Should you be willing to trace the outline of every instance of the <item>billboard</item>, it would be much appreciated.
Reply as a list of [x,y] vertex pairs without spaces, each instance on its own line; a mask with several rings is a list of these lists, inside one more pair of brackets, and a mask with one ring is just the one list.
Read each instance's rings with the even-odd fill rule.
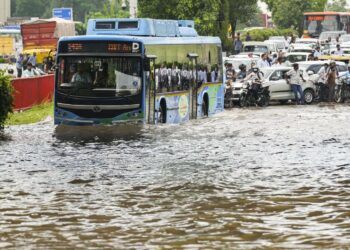
[[72,8],[54,8],[53,11],[53,17],[61,18],[67,20],[72,21],[73,19],[73,12]]

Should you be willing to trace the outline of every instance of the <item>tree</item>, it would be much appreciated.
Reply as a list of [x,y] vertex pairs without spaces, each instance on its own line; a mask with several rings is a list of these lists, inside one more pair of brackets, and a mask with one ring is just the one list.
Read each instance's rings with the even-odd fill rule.
[[301,35],[303,26],[303,13],[306,12],[320,11],[324,11],[325,5],[326,7],[327,0],[295,0],[291,1],[281,0],[264,0],[268,5],[271,11],[274,24],[281,28],[288,28],[293,27],[298,30]]
[[139,3],[140,16],[144,17],[164,19],[190,19],[195,21],[196,29],[201,35],[209,35],[220,36],[226,49],[229,44],[227,37],[229,26],[235,27],[238,22],[245,23],[253,16],[256,14],[257,7],[256,9],[257,0],[203,0],[199,1],[195,0],[170,0],[166,1],[160,0],[140,0]]
[[10,77],[5,75],[5,71],[0,70],[0,133],[3,128],[4,128],[4,124],[10,112],[11,114],[12,112],[13,100],[13,96],[12,94],[13,90]]
[[346,0],[335,0],[333,1],[328,3],[326,7],[327,11],[346,12],[349,10],[346,7],[347,3]]
[[44,13],[47,6],[47,2],[46,4],[45,1],[37,0],[16,0],[15,3],[15,8],[13,16],[18,16],[37,17],[42,17],[43,13]]

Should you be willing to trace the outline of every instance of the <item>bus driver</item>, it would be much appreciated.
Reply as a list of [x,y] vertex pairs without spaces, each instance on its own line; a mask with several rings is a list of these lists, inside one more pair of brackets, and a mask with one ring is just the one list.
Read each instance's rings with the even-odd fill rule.
[[[92,83],[92,79],[89,73],[84,71],[84,65],[80,63],[79,63],[77,67],[76,73],[72,76],[71,82],[74,83],[86,83],[89,87]],[[73,70],[75,69],[75,66],[72,66]]]

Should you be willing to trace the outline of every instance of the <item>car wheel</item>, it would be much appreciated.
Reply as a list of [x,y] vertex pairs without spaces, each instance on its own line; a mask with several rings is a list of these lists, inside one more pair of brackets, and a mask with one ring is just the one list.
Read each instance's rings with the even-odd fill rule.
[[282,105],[284,105],[288,103],[288,100],[281,100],[278,102]]
[[304,100],[306,104],[311,104],[314,100],[314,94],[313,90],[309,89],[308,89],[304,91]]

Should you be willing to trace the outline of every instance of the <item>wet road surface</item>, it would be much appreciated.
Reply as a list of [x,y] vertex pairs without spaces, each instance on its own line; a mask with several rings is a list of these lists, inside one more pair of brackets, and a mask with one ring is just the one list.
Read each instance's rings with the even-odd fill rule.
[[0,248],[9,249],[72,249],[101,248],[132,249],[301,249],[329,248],[350,249],[350,106],[319,106],[284,106],[262,109],[230,110],[208,119],[194,121],[184,124],[142,128],[136,135],[117,137],[110,129],[79,131],[68,132],[66,127],[55,132],[55,127],[49,122],[34,125],[13,127],[6,129],[12,140],[0,141]]

